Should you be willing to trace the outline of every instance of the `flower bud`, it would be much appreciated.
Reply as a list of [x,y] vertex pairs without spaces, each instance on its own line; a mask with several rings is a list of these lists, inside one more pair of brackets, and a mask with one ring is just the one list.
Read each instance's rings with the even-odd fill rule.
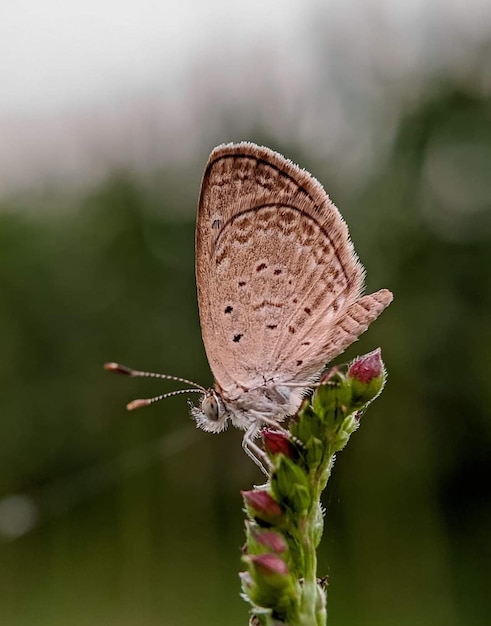
[[291,459],[294,459],[298,457],[298,453],[292,441],[285,435],[281,432],[270,428],[262,429],[262,436],[264,447],[269,456],[273,457],[279,454],[282,454]]
[[244,491],[241,492],[245,505],[248,514],[251,518],[266,522],[272,523],[282,516],[282,510],[280,506],[266,490],[259,490]]
[[287,564],[277,555],[264,553],[264,554],[257,555],[248,557],[248,561],[256,572],[262,576],[267,577],[278,576],[276,575],[285,576],[289,574],[289,570]]
[[361,383],[369,383],[372,379],[381,375],[383,370],[383,364],[381,358],[381,351],[379,348],[363,356],[357,358],[349,365],[348,376],[355,379]]
[[291,460],[281,455],[270,480],[273,493],[277,499],[284,503],[295,513],[302,513],[306,511],[310,505],[311,499],[311,495],[307,476],[303,469],[297,465]]
[[352,396],[353,405],[360,407],[372,401],[381,391],[384,385],[385,379],[385,370],[383,362],[381,358],[381,351],[379,348],[363,356],[356,358],[350,365],[346,376],[351,380]]
[[[273,609],[282,622],[290,623],[288,617],[296,603],[299,591],[295,583],[295,579],[292,575],[286,562],[276,555],[272,554],[261,554],[253,556],[248,556],[243,559],[248,565],[250,578],[243,578],[243,586],[246,590],[247,596],[252,603],[259,607]],[[248,584],[250,579],[253,585]]]
[[322,380],[312,398],[312,408],[322,421],[325,428],[337,427],[340,421],[344,419],[352,403],[352,395],[350,382],[339,370],[333,370],[330,375]]
[[287,550],[287,544],[285,538],[279,533],[261,528],[250,522],[246,522],[248,533],[248,550],[250,554],[273,553],[280,555]]

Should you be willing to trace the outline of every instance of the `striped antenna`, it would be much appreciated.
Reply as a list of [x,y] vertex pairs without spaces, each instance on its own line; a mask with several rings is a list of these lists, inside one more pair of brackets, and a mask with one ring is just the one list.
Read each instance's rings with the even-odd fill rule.
[[171,380],[184,383],[189,384],[206,393],[206,389],[200,385],[194,382],[184,378],[159,373],[140,371],[117,363],[112,362],[104,364],[105,370],[133,377],[147,377]]
[[126,408],[130,411],[149,405],[164,399],[178,395],[189,393],[205,393],[202,389],[192,389],[186,389],[173,391],[150,398],[142,399],[138,399],[134,400],[127,404]]
[[150,398],[133,400],[132,402],[128,403],[126,408],[131,411],[154,403],[161,400],[178,395],[189,393],[197,393],[206,394],[207,390],[202,386],[194,382],[184,378],[165,374],[136,370],[114,362],[104,363],[104,370],[132,377],[145,377],[169,380],[185,383],[193,386],[192,388],[173,391]]

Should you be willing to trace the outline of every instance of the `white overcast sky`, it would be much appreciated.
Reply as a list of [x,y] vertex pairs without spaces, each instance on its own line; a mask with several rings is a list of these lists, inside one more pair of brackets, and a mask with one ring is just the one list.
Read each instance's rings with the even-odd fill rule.
[[[382,64],[389,85],[399,80],[410,87],[413,67],[438,69],[439,62],[466,72],[466,44],[488,38],[491,27],[491,0],[75,0],[0,0],[0,187],[23,182],[30,173],[39,178],[48,173],[63,176],[63,169],[80,172],[91,163],[81,158],[93,139],[102,154],[106,145],[108,159],[127,150],[129,127],[141,143],[133,142],[134,153],[149,151],[140,123],[146,117],[155,117],[161,127],[170,127],[153,141],[160,144],[170,131],[184,141],[192,134],[207,130],[197,112],[201,97],[211,85],[212,108],[227,100],[228,111],[240,121],[244,114],[237,105],[250,95],[242,84],[254,84],[256,69],[263,82],[255,88],[271,112],[257,121],[272,129],[281,116],[282,128],[297,128],[317,143],[323,135],[322,124],[329,130],[329,141],[322,144],[338,150],[335,133],[355,133],[361,146],[363,139],[352,118],[347,118],[342,99],[336,99],[340,72],[349,72],[341,78],[359,92],[372,89],[370,64]],[[321,71],[329,101],[318,99],[316,71]],[[260,113],[261,103],[253,101],[250,108]],[[327,44],[320,58],[314,47]],[[321,25],[314,16],[314,8],[322,18]],[[299,113],[306,103],[311,109]]]
[[307,8],[316,3],[311,0],[248,0],[244,2],[212,0],[0,0],[0,115],[20,115],[68,109],[96,101],[119,92],[134,91],[174,79],[178,73],[216,44],[221,43],[224,48],[246,46],[266,37],[280,38],[290,36]]

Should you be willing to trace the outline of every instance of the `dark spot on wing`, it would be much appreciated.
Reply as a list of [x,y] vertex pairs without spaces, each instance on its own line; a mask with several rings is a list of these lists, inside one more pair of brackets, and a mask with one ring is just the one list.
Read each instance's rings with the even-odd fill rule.
[[274,271],[274,275],[280,275],[282,272],[282,270],[280,269],[275,269]]
[[265,270],[267,267],[268,266],[264,263],[260,263],[256,268],[256,271],[259,272]]
[[293,302],[294,304],[298,303],[298,299],[297,298],[293,298]]
[[311,309],[309,307],[305,307],[304,310],[309,316],[311,313]]
[[297,360],[296,363],[297,366],[301,366],[303,363],[303,361],[301,360]]
[[233,339],[234,342],[238,343],[243,336],[243,334],[236,334]]
[[304,342],[302,342],[301,345],[305,345],[306,346],[310,345],[310,342],[308,341]]
[[267,307],[271,307],[279,309],[283,308],[284,304],[283,302],[268,300],[265,299],[260,302],[253,303],[252,306],[253,310],[260,310]]
[[225,308],[224,312],[227,314],[229,314],[233,311],[233,307],[229,305]]
[[273,330],[277,328],[277,324],[271,324],[266,326],[268,327],[266,328]]
[[221,220],[217,219],[215,219],[212,223],[212,229],[219,229],[221,225]]
[[239,281],[238,283],[239,287],[242,287],[246,285],[246,281]]
[[295,332],[295,328],[291,326],[289,326],[288,329],[291,334],[294,334]]

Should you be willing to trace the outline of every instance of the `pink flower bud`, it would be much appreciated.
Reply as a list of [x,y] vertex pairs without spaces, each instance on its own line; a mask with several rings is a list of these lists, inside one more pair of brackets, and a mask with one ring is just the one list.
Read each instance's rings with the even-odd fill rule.
[[348,376],[364,384],[371,382],[374,378],[379,377],[383,372],[383,364],[381,358],[381,351],[379,347],[377,349],[363,356],[359,357],[352,362],[348,370]]
[[274,575],[286,575],[290,572],[287,565],[279,556],[272,554],[263,554],[249,557],[249,560],[261,574],[265,576]]
[[268,521],[281,516],[282,515],[282,511],[279,505],[267,491],[263,490],[253,490],[249,491],[242,491],[241,493],[248,511],[252,517],[257,517],[263,520]]
[[[348,370],[347,376],[351,383],[352,399],[351,399],[353,407],[364,407],[376,397],[381,391],[384,385],[385,379],[385,371],[381,356],[380,347],[372,352],[357,358],[352,362]],[[356,415],[359,421],[360,415]]]
[[262,437],[265,449],[271,457],[272,456],[282,454],[289,458],[293,459],[297,457],[298,455],[296,450],[290,439],[281,432],[268,428],[262,430]]
[[275,532],[256,528],[251,528],[251,533],[254,540],[269,551],[273,553],[280,554],[284,552],[287,548],[286,542],[282,535]]

